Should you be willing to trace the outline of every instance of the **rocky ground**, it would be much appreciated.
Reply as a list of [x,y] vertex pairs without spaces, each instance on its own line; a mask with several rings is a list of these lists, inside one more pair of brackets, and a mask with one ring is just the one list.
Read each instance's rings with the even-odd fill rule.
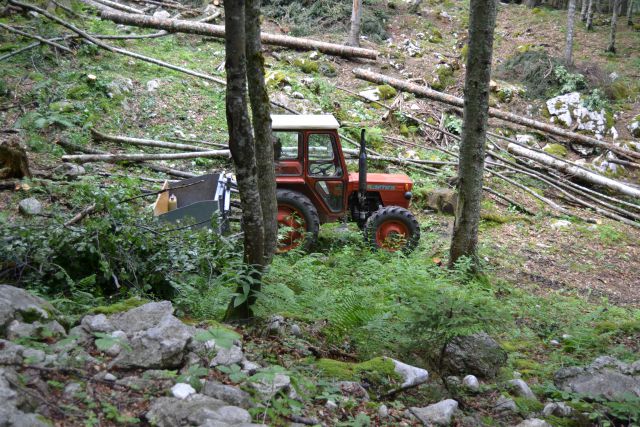
[[[119,313],[85,315],[77,325],[63,325],[64,320],[48,302],[21,289],[2,284],[0,291],[0,425],[13,426],[79,425],[236,426],[281,425],[344,425],[338,421],[351,413],[352,425],[484,425],[490,419],[501,425],[535,426],[592,424],[591,414],[562,399],[542,401],[520,377],[496,380],[500,368],[506,364],[507,354],[490,336],[483,333],[455,339],[445,348],[442,369],[444,382],[429,376],[427,371],[392,359],[378,358],[377,362],[355,364],[311,358],[305,380],[299,374],[266,361],[271,355],[244,346],[242,335],[229,327],[186,324],[175,316],[169,301],[149,302]],[[624,396],[640,396],[640,360],[630,365],[604,355],[584,367],[565,367],[555,373],[555,383],[562,390],[599,400],[617,400]],[[307,332],[280,317],[273,319],[266,325],[262,348],[303,342]],[[403,393],[417,393],[421,388],[440,395],[440,401],[423,407],[403,403],[399,398]],[[340,368],[361,372],[360,381],[339,380]],[[292,410],[283,411],[282,401],[288,401]]]

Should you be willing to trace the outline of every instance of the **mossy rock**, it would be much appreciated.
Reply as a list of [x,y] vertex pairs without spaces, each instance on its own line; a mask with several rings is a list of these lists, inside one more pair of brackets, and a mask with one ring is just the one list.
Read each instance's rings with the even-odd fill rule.
[[318,69],[321,74],[326,77],[335,77],[337,76],[337,72],[335,68],[331,63],[325,62],[320,64]]
[[432,43],[440,43],[443,41],[443,37],[441,33],[438,29],[434,28],[431,28],[431,33],[428,38],[428,41]]
[[317,73],[319,70],[319,63],[315,61],[306,59],[296,59],[293,64],[297,67],[303,72],[307,74]]
[[563,145],[559,144],[547,144],[543,149],[544,151],[557,157],[559,157],[563,158],[567,156],[568,152],[568,150]]
[[143,298],[136,297],[132,297],[114,304],[105,306],[99,306],[92,309],[89,313],[96,314],[102,314],[109,315],[117,313],[125,312],[150,302],[150,300]]
[[270,86],[274,88],[284,87],[290,83],[290,79],[286,74],[281,71],[275,71],[268,74],[265,79],[266,83]]
[[324,376],[338,380],[345,381],[366,382],[379,391],[396,387],[405,380],[395,372],[395,366],[391,358],[383,357],[377,357],[367,361],[358,363],[346,362],[323,358],[318,360],[315,364]]
[[401,123],[399,130],[401,135],[406,137],[410,135],[409,129],[407,125],[403,123],[402,125]]
[[397,93],[396,89],[389,85],[384,84],[386,85],[381,85],[377,86],[378,91],[380,94],[381,99],[385,100],[394,98],[397,94]]

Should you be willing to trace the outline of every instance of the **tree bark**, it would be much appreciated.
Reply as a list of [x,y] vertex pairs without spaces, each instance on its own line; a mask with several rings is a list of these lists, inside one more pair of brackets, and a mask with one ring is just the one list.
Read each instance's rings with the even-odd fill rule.
[[587,13],[589,0],[582,0],[581,2],[581,6],[580,19],[582,22],[586,22],[587,18]]
[[573,63],[573,46],[574,32],[575,22],[576,0],[569,0],[567,16],[566,42],[565,53],[565,62],[567,66],[571,66]]
[[93,139],[97,141],[107,141],[121,143],[125,143],[140,146],[146,146],[172,149],[181,151],[202,152],[210,151],[209,149],[193,145],[146,139],[127,137],[114,135],[104,134],[94,129],[91,129]]
[[466,68],[464,95],[464,121],[460,152],[458,179],[458,199],[453,234],[451,242],[449,266],[452,267],[463,256],[470,257],[476,269],[478,268],[477,246],[478,238],[478,229],[482,196],[486,133],[489,114],[489,92],[494,31],[496,16],[496,0],[471,0],[469,15],[469,51]]
[[[225,37],[225,26],[175,19],[161,19],[146,15],[140,15],[108,11],[103,11],[100,17],[117,23],[140,27],[162,29],[171,32],[179,32],[221,38]],[[378,52],[374,50],[348,46],[295,37],[265,33],[261,33],[260,37],[263,44],[280,46],[300,50],[316,50],[331,55],[347,57],[357,57],[376,60]]]
[[602,186],[621,194],[640,199],[640,189],[632,187],[620,182],[592,172],[571,165],[565,162],[560,161],[547,155],[524,148],[514,144],[509,144],[507,148],[511,153],[528,158],[564,173],[592,184]]
[[529,8],[533,8],[537,7],[540,3],[540,0],[526,0],[526,6]]
[[229,158],[230,150],[211,150],[209,151],[204,151],[188,153],[163,153],[153,154],[139,153],[129,154],[125,153],[113,154],[95,154],[73,155],[66,155],[62,156],[62,160],[66,162],[107,162],[112,163],[122,161],[133,161],[135,162],[153,160],[174,160],[200,158],[217,158],[222,157]]
[[[226,113],[229,136],[229,146],[235,166],[238,188],[240,193],[244,239],[244,258],[246,263],[256,268],[257,275],[252,282],[259,283],[261,270],[264,265],[264,227],[259,189],[254,142],[247,104],[247,85],[245,15],[245,0],[235,0],[224,2],[226,32],[225,47],[227,84],[226,95]],[[226,314],[226,319],[246,319],[252,315],[248,297],[255,297],[250,290],[246,300],[239,305],[231,303]],[[245,292],[240,286],[237,293]]]
[[362,10],[362,6],[363,0],[353,0],[352,11],[349,36],[346,44],[350,46],[360,47],[360,33]]
[[[260,35],[260,0],[246,0],[245,19],[247,70],[247,77],[255,141],[255,151],[258,179],[258,187],[262,210],[264,233],[264,262],[267,266],[275,254],[278,234],[276,188],[273,138],[271,125],[270,106],[268,94],[264,76],[264,63]],[[254,304],[251,299],[248,304]]]
[[628,0],[627,15],[627,25],[629,26],[633,26],[633,22],[632,17],[633,14],[634,0]]
[[[503,120],[512,123],[532,128],[577,142],[582,144],[606,149],[626,157],[635,158],[640,158],[640,153],[619,147],[615,145],[581,134],[576,133],[562,128],[494,108],[489,108],[489,116]],[[464,103],[463,99],[457,97],[433,90],[425,86],[422,86],[363,69],[354,69],[353,71],[357,78],[381,84],[387,84],[401,90],[409,92],[440,102],[458,107],[464,107]]]
[[612,16],[611,21],[611,26],[609,44],[606,50],[607,52],[616,53],[616,49],[615,44],[616,40],[617,24],[619,11],[621,4],[621,0],[614,0]]
[[595,0],[589,0],[587,15],[586,27],[589,31],[593,30],[593,26],[594,8],[594,4]]

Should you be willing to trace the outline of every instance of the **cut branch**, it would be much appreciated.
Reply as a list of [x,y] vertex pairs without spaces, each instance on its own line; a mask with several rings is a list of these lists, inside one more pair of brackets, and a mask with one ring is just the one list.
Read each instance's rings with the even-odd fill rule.
[[73,53],[72,50],[64,46],[54,42],[50,40],[45,39],[37,35],[30,34],[17,29],[2,23],[0,23],[0,28],[4,28],[8,31],[33,39],[37,40],[42,43],[44,43],[55,48],[68,53]]
[[230,154],[229,150],[213,150],[191,153],[178,153],[146,154],[142,153],[130,154],[97,154],[75,155],[66,155],[62,156],[62,160],[66,162],[107,162],[132,161],[136,162],[140,161],[157,160],[174,160],[200,158],[215,158],[224,157],[229,158]]
[[[636,152],[584,135],[573,132],[538,121],[494,108],[489,108],[489,115],[496,118],[558,136],[586,145],[606,149],[626,157],[640,159],[640,153]],[[353,71],[357,78],[380,84],[387,84],[401,90],[425,97],[440,102],[457,107],[461,108],[465,105],[463,99],[433,90],[427,87],[418,85],[360,68]]]
[[[104,10],[101,14],[101,18],[122,24],[140,27],[160,29],[172,32],[176,32],[221,38],[225,37],[225,26],[175,19],[162,19],[149,16],[115,12]],[[348,46],[295,37],[265,33],[261,33],[261,40],[263,44],[279,46],[303,51],[316,50],[326,54],[351,58],[356,57],[377,60],[378,52],[374,50]]]
[[92,128],[91,132],[94,140],[99,141],[106,141],[130,144],[140,146],[147,146],[194,152],[205,152],[210,150],[198,146],[186,144],[167,142],[163,141],[128,137],[104,134]]

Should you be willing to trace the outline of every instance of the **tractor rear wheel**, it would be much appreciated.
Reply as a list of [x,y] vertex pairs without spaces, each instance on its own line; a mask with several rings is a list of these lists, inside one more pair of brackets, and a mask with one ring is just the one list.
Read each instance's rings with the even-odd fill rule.
[[277,217],[279,226],[277,253],[284,253],[296,248],[304,250],[308,250],[314,245],[317,240],[319,229],[319,217],[316,208],[306,196],[300,193],[289,190],[277,189],[277,196],[278,213]]
[[406,253],[410,252],[418,245],[420,237],[420,230],[419,225],[413,214],[405,208],[394,206],[380,208],[367,219],[364,229],[364,233],[365,241],[375,250],[380,249],[392,252],[400,250]]

